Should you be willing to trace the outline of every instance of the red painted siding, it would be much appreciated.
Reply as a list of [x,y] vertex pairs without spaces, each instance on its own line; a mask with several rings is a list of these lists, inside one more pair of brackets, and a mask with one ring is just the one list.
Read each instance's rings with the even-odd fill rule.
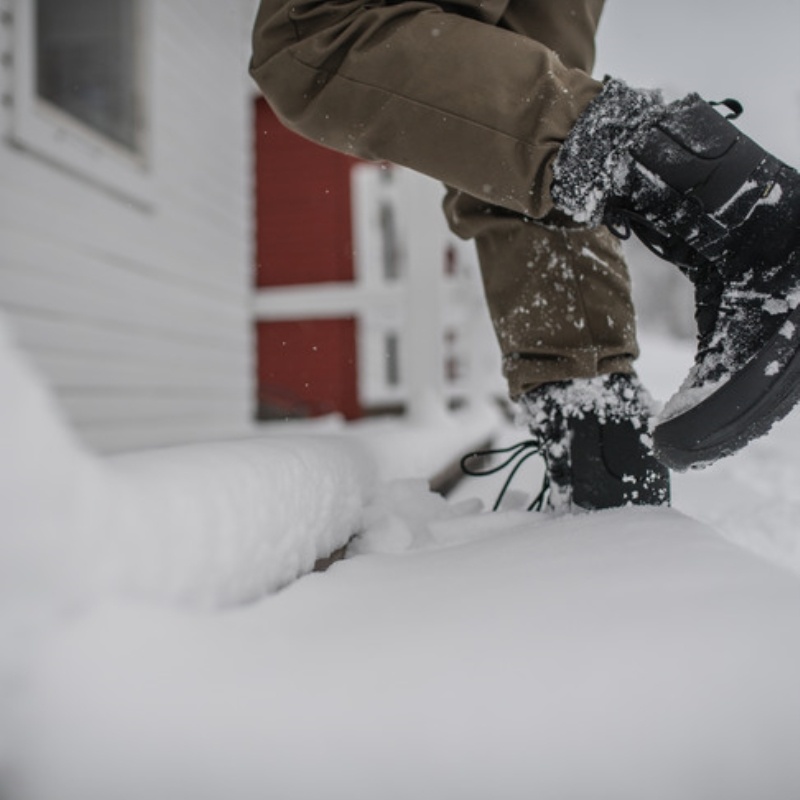
[[[263,99],[258,99],[255,111],[255,140],[257,229],[255,284],[261,288],[335,281],[352,281],[353,270],[350,172],[356,160],[309,142],[283,127]],[[349,419],[361,416],[358,392],[356,320],[350,319],[310,319],[257,324],[258,381],[260,414],[265,417],[312,416],[337,411]]]
[[257,323],[259,397],[262,416],[277,418],[296,416],[315,416],[336,411],[351,419],[362,416],[358,396],[355,358],[356,322],[353,318],[346,319],[306,320]]
[[353,276],[350,170],[356,160],[309,142],[282,126],[264,100],[255,102],[257,243],[256,286],[265,287],[331,281],[351,281]]

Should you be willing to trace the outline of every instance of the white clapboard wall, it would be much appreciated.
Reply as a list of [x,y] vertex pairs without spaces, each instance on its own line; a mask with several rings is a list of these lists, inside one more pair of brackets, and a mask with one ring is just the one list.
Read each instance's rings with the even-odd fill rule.
[[[95,176],[59,162],[57,140],[49,154],[25,143],[19,134],[21,60],[26,57],[19,33],[32,4],[29,0],[0,0],[0,93],[0,310],[9,320],[19,342],[55,388],[66,413],[88,443],[101,451],[116,451],[242,434],[249,429],[254,395],[251,334],[251,85],[246,72],[251,1],[148,0],[148,73],[141,79],[149,94],[150,133],[147,169],[139,176],[141,185],[104,184],[102,165]],[[70,145],[68,125],[63,142]],[[81,157],[94,158],[90,148]]]

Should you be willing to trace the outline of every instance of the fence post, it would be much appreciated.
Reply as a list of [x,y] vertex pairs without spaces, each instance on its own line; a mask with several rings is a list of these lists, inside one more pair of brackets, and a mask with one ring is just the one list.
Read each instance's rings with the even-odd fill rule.
[[408,392],[407,414],[410,421],[420,423],[444,421],[447,417],[443,361],[443,264],[446,230],[441,211],[441,187],[430,179],[408,170],[399,170],[400,212],[403,216],[402,225],[406,258],[406,283],[407,289],[402,361]]

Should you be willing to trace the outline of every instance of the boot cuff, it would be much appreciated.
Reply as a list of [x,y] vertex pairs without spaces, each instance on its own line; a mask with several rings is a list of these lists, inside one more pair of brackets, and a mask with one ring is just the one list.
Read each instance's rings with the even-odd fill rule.
[[593,414],[602,423],[614,421],[634,420],[644,425],[657,412],[654,401],[635,374],[612,374],[589,379],[576,379],[559,383],[546,384],[530,392],[522,398],[518,422],[533,429],[552,427],[553,417],[582,419],[586,414]]
[[589,105],[577,121],[560,149],[553,168],[554,177],[552,195],[556,208],[580,223],[592,226],[601,225],[607,200],[613,196],[624,193],[632,160],[629,152],[664,115],[665,107],[660,92],[635,89],[616,79],[607,79],[601,92]]

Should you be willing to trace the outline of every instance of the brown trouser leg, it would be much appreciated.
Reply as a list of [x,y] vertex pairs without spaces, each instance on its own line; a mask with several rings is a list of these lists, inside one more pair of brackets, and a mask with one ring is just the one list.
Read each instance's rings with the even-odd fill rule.
[[[488,305],[503,356],[503,368],[513,398],[543,383],[616,372],[630,372],[638,351],[628,273],[618,242],[605,228],[578,228],[552,211],[542,223],[486,204],[460,190],[450,189],[444,205],[451,228],[459,235],[476,240]],[[529,36],[555,51],[566,65],[590,73],[594,60],[594,38],[604,0],[510,0],[504,20],[513,30]]]
[[[451,187],[447,203],[448,219],[455,232],[476,239],[490,308],[504,355],[512,396],[545,381],[628,369],[633,352],[632,315],[624,266],[604,234],[549,229],[530,221],[551,214],[551,163],[575,120],[601,87],[587,74],[593,58],[593,38],[602,0],[466,0],[441,4],[411,0],[262,0],[254,32],[253,76],[284,123],[317,142],[366,158],[387,160],[436,177]],[[536,308],[552,308],[552,313],[537,315]]]

